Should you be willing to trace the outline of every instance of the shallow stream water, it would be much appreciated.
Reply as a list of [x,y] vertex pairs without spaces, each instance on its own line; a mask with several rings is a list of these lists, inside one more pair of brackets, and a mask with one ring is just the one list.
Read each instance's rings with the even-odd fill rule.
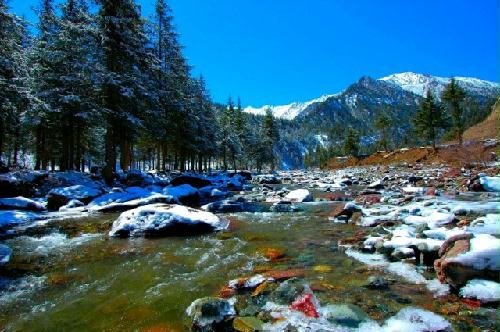
[[[175,237],[156,239],[115,239],[107,236],[110,225],[117,215],[109,214],[51,222],[28,231],[26,235],[5,240],[15,253],[11,262],[1,273],[8,278],[0,282],[0,330],[13,331],[184,331],[190,329],[185,310],[194,299],[207,296],[216,296],[221,288],[231,279],[252,275],[261,271],[274,270],[303,269],[306,274],[305,280],[315,291],[321,303],[351,303],[360,306],[371,318],[381,321],[408,305],[420,307],[437,312],[454,323],[455,328],[466,331],[471,327],[487,324],[488,317],[459,317],[453,308],[444,311],[456,298],[437,299],[423,286],[406,283],[396,276],[385,275],[396,280],[389,291],[384,292],[362,288],[369,276],[384,273],[369,268],[347,256],[337,246],[338,240],[351,236],[360,227],[330,222],[327,217],[338,203],[304,203],[302,213],[242,213],[221,215],[231,221],[230,229],[221,233],[185,238]],[[266,248],[276,248],[284,251],[284,258],[271,262],[262,255]]]

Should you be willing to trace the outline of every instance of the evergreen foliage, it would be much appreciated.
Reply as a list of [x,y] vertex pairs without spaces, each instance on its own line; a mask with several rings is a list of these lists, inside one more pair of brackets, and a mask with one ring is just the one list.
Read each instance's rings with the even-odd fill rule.
[[433,149],[436,149],[436,140],[438,136],[440,129],[446,128],[447,124],[447,120],[446,115],[442,107],[435,100],[431,92],[427,90],[427,94],[425,99],[421,101],[420,108],[415,117],[414,123],[416,132],[432,143]]

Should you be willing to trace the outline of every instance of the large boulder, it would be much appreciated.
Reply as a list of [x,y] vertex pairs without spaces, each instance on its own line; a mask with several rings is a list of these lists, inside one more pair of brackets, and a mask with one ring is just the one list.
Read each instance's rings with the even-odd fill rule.
[[102,193],[100,189],[88,187],[83,185],[74,185],[76,186],[54,188],[48,193],[47,198],[48,201],[47,208],[52,211],[55,211],[69,202],[74,199],[78,200],[86,204],[90,203],[93,199],[97,197]]
[[309,190],[305,189],[299,189],[289,192],[285,197],[285,199],[289,200],[292,202],[311,202],[313,201],[313,197]]
[[481,184],[485,191],[492,192],[497,192],[498,194],[500,187],[500,177],[497,176],[493,177],[489,177],[484,174],[481,174],[479,180],[480,184]]
[[445,282],[456,288],[462,287],[470,280],[478,278],[498,281],[499,277],[499,254],[500,246],[498,238],[485,234],[480,234],[473,237],[472,234],[461,234],[449,238],[441,247],[439,254],[440,258],[434,261],[434,266],[438,278],[441,282]]
[[180,236],[201,234],[225,229],[228,226],[228,222],[211,213],[194,209],[179,205],[152,204],[136,208],[122,213],[119,217],[113,224],[109,235],[116,237],[144,236],[148,237],[171,236]]
[[175,187],[177,186],[184,185],[186,184],[198,189],[204,187],[212,185],[212,181],[199,177],[185,175],[181,175],[171,180],[170,184]]
[[159,203],[170,204],[178,203],[177,199],[171,196],[156,193],[150,195],[146,197],[134,199],[122,202],[115,202],[100,206],[99,205],[95,205],[89,208],[90,211],[103,212],[103,213],[112,212],[121,212],[137,208],[137,207]]
[[7,198],[0,198],[0,210],[16,210],[37,211],[42,211],[46,208],[41,204],[37,202],[27,198],[20,196],[19,197]]
[[0,197],[4,197],[27,196],[34,196],[35,192],[33,184],[18,177],[14,176],[9,173],[4,174],[0,174]]
[[169,186],[163,189],[163,194],[166,195],[171,196],[178,200],[179,202],[183,204],[192,206],[197,205],[200,203],[201,196],[200,191],[196,188],[188,184],[184,184],[176,186]]
[[138,170],[132,170],[128,172],[127,172],[125,177],[123,181],[128,187],[145,187],[154,183],[154,180],[152,176],[146,173],[144,173]]
[[205,298],[197,299],[187,308],[186,312],[192,321],[192,330],[197,331],[224,331],[229,330],[232,325],[231,320],[236,314],[233,301],[220,298],[215,298],[207,297]]

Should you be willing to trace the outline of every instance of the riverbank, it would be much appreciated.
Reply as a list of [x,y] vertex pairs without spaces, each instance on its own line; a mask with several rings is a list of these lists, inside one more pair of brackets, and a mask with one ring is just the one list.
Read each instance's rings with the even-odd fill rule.
[[[474,327],[498,331],[498,168],[486,169],[484,174],[458,169],[413,164],[402,166],[350,168],[336,171],[284,172],[251,178],[249,173],[188,177],[138,173],[124,174],[109,188],[98,177],[76,173],[20,174],[1,175],[19,190],[35,193],[30,199],[3,200],[2,245],[10,250],[0,270],[2,276],[0,325],[7,331],[56,329],[168,331],[197,330],[285,330],[289,329],[366,330],[436,331],[450,329],[466,331]],[[214,227],[181,234],[173,232],[172,224],[186,224],[187,215],[189,225],[207,223]],[[116,237],[124,224],[129,231],[126,239]],[[192,211],[169,207],[191,205]]]

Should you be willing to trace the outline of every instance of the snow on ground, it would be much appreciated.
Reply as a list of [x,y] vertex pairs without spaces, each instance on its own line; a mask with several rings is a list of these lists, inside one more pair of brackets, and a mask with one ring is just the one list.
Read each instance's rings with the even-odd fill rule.
[[477,299],[483,302],[498,302],[499,300],[500,286],[498,282],[490,281],[488,280],[474,279],[469,281],[468,281],[466,285],[460,289],[460,294],[462,297],[469,298]]

